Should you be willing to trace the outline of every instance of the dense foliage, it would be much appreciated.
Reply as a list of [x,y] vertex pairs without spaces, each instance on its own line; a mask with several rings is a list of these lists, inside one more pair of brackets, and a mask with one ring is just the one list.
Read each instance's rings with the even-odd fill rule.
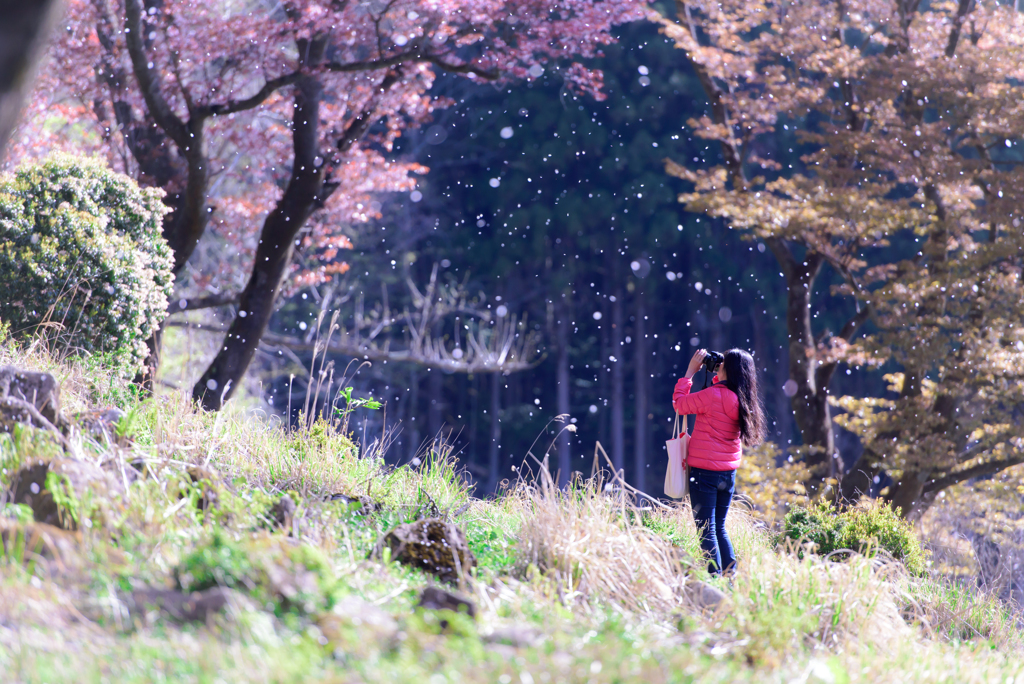
[[[535,0],[463,0],[338,3],[319,0],[293,0],[272,4],[210,4],[191,0],[151,3],[140,0],[70,1],[64,29],[52,47],[51,59],[60,64],[37,89],[36,109],[49,114],[54,98],[78,145],[84,139],[146,184],[163,188],[172,211],[162,225],[180,274],[211,224],[232,247],[232,259],[218,253],[210,270],[197,279],[210,286],[218,276],[231,282],[231,293],[214,286],[219,305],[237,305],[236,314],[213,361],[192,391],[207,409],[217,409],[236,391],[255,354],[288,276],[305,285],[325,284],[348,267],[335,256],[349,244],[341,229],[379,216],[376,193],[410,190],[420,165],[392,158],[391,148],[404,129],[426,122],[434,109],[450,103],[429,93],[437,73],[456,73],[473,80],[503,83],[515,79],[536,79],[554,62],[569,89],[598,93],[601,74],[573,60],[593,57],[611,40],[611,26],[643,17],[641,0],[569,0],[539,3]],[[20,153],[31,155],[56,142],[41,119],[21,136]],[[317,263],[304,273],[296,273],[296,251],[318,255]]]
[[[827,556],[838,551],[848,550],[874,557],[881,550],[902,562],[913,575],[923,575],[926,568],[925,557],[913,528],[891,507],[877,502],[840,511],[824,501],[809,508],[796,506],[785,516],[781,538],[792,540],[799,543],[810,542],[816,555]],[[840,560],[844,554],[836,554]]]
[[[1012,6],[994,3],[784,2],[684,2],[662,25],[697,72],[710,105],[708,113],[685,122],[695,135],[720,145],[723,161],[709,169],[669,161],[668,172],[693,184],[680,198],[691,209],[724,219],[771,247],[787,280],[792,408],[804,438],[812,492],[843,477],[832,425],[829,386],[840,362],[876,367],[895,362],[888,397],[845,396],[843,426],[859,435],[866,449],[841,487],[847,499],[872,493],[882,476],[893,479],[882,494],[907,516],[918,516],[945,487],[1024,462],[1018,415],[1024,348],[1020,323],[1022,299],[1020,205],[1024,188],[1015,142],[1024,137],[1020,31],[1024,21]],[[856,302],[856,313],[837,330],[813,326],[811,289],[826,266],[843,280],[834,290]],[[797,161],[785,157],[776,146],[787,140],[802,153]],[[855,338],[867,321],[872,325],[866,338]]]
[[27,164],[0,180],[0,319],[9,324],[13,335],[43,334],[75,353],[103,353],[132,373],[147,355],[146,341],[164,318],[172,284],[170,252],[160,233],[161,220],[167,212],[158,189],[142,189],[128,177],[111,171],[101,162],[58,155],[42,163]]

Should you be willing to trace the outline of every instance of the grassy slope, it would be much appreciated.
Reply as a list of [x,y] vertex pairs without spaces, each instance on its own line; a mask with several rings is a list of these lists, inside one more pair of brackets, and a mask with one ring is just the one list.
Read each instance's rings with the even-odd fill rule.
[[[71,411],[114,403],[128,410],[135,445],[127,450],[75,439],[76,456],[105,462],[114,470],[141,455],[152,474],[131,484],[125,498],[83,502],[80,513],[97,521],[82,534],[80,560],[60,572],[12,555],[0,558],[0,682],[140,681],[539,682],[853,682],[994,682],[1024,676],[1020,631],[999,604],[932,580],[910,578],[899,567],[862,559],[835,564],[773,548],[757,520],[740,511],[729,518],[741,565],[718,611],[702,611],[692,602],[694,582],[708,578],[693,560],[697,543],[688,508],[639,512],[623,494],[582,482],[569,496],[538,483],[522,482],[498,501],[470,500],[448,457],[437,455],[418,468],[387,469],[375,454],[360,455],[348,440],[323,426],[291,436],[259,416],[196,414],[180,394],[137,403],[123,384],[98,368],[56,363],[44,355],[0,346],[0,362],[47,370],[62,379],[64,405]],[[308,598],[289,603],[266,587],[241,592],[251,594],[209,625],[178,625],[161,616],[128,610],[125,603],[133,588],[173,584],[176,569],[197,573],[188,554],[210,546],[212,533],[239,553],[212,570],[224,582],[248,562],[298,578],[292,542],[263,528],[262,512],[286,489],[299,501],[301,543],[328,564]],[[432,507],[455,511],[472,501],[458,517],[480,564],[463,588],[479,606],[476,621],[414,608],[420,591],[431,579],[397,564],[365,559],[381,532]],[[42,435],[28,433],[0,439],[0,478],[7,478],[20,461],[54,453]],[[203,513],[193,505],[200,492],[182,474],[188,463],[214,467],[223,478],[218,505]],[[349,596],[367,600],[395,618],[397,630],[377,629],[346,607]],[[344,504],[321,501],[324,493],[368,496],[383,506],[374,514],[359,516]]]

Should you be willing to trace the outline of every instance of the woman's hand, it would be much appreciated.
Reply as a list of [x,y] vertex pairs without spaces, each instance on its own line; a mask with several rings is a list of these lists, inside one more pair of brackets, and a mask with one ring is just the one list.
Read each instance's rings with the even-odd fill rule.
[[698,349],[694,354],[689,363],[685,377],[690,380],[700,369],[707,354],[706,349]]

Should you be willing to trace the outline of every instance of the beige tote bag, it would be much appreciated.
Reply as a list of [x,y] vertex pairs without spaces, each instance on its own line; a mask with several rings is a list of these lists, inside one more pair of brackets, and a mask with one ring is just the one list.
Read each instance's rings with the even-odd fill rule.
[[681,499],[688,496],[689,468],[686,462],[688,445],[690,436],[686,431],[686,417],[683,415],[682,430],[680,426],[680,416],[677,412],[675,419],[673,431],[673,439],[666,441],[668,456],[668,464],[665,477],[664,492],[667,497]]

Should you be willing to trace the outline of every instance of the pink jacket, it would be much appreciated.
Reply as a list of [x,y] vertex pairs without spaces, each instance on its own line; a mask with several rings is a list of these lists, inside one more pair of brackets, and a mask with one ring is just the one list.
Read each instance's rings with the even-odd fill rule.
[[739,403],[736,394],[723,384],[718,384],[716,375],[715,382],[710,388],[690,394],[692,380],[685,378],[679,378],[673,394],[673,406],[680,415],[697,414],[695,425],[688,447],[688,464],[693,467],[716,471],[727,471],[739,468],[742,458],[742,446],[739,421]]

